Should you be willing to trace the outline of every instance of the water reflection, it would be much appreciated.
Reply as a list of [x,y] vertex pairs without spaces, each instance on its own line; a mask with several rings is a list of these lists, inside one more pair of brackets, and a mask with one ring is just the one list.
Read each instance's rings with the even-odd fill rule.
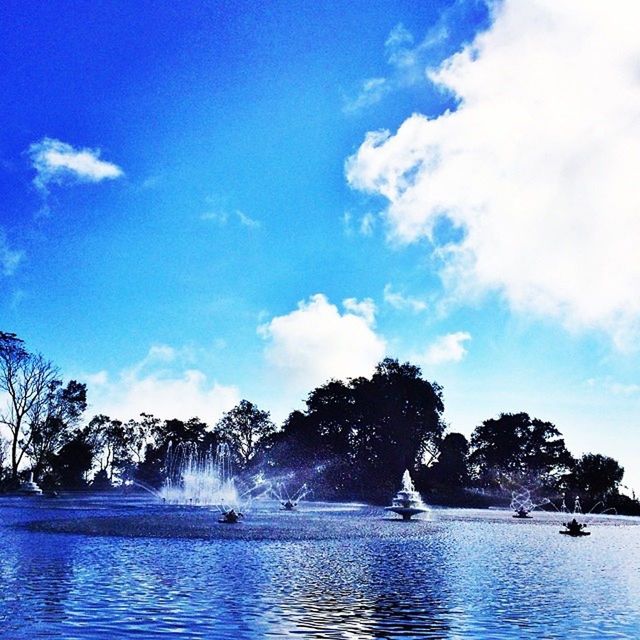
[[[430,520],[405,523],[381,519],[379,510],[362,509],[256,513],[238,527],[209,524],[204,512],[155,510],[149,505],[94,503],[68,505],[63,501],[39,511],[0,502],[0,580],[0,638],[15,640],[23,638],[77,639],[186,637],[193,638],[441,638],[602,637],[614,633],[619,637],[640,637],[640,530],[630,521],[607,522],[589,538],[574,540],[558,535],[558,523],[541,517],[523,526],[506,514],[440,511]],[[58,522],[62,518],[82,534],[39,533],[10,525],[30,518]],[[180,538],[168,535],[179,524]],[[150,537],[155,525],[160,537]],[[188,537],[194,527],[196,539]]]

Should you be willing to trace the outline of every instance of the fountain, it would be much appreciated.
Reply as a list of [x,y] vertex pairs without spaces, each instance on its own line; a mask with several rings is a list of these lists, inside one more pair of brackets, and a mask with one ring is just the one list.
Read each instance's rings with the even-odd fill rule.
[[189,443],[180,445],[174,449],[170,448],[167,455],[167,480],[159,492],[159,497],[168,504],[199,506],[216,506],[224,513],[239,504],[240,496],[231,469],[231,452],[226,442],[218,445],[214,455],[211,450],[203,454],[198,452],[197,446]]
[[586,523],[579,523],[574,516],[572,520],[567,523],[563,523],[563,526],[567,529],[560,531],[560,534],[567,535],[574,537],[587,536],[591,533],[583,530],[587,527]]
[[514,518],[523,519],[529,519],[533,517],[529,514],[536,508],[545,504],[549,504],[550,500],[545,498],[539,503],[534,503],[532,499],[530,490],[524,486],[518,486],[516,490],[512,490],[512,499],[509,508],[515,512],[513,516]]
[[291,495],[284,483],[279,483],[272,492],[276,499],[280,501],[283,509],[290,511],[295,509],[300,501],[304,499],[311,491],[305,483],[296,491]]
[[242,518],[244,518],[244,513],[237,511],[233,508],[222,511],[222,515],[217,522],[227,524],[234,524],[238,522]]
[[34,475],[32,470],[30,474],[29,480],[21,483],[19,487],[18,491],[21,495],[36,496],[42,495],[42,490],[37,484],[34,480]]
[[391,506],[385,507],[385,510],[394,512],[402,516],[403,520],[408,521],[412,516],[429,511],[427,506],[423,503],[419,493],[416,492],[410,475],[409,470],[405,470],[402,479],[402,488],[396,495],[393,500]]
[[533,517],[528,514],[535,508],[535,506],[531,499],[529,490],[524,487],[519,487],[517,491],[512,491],[512,499],[510,505],[510,509],[516,513],[512,516],[515,518],[526,519]]

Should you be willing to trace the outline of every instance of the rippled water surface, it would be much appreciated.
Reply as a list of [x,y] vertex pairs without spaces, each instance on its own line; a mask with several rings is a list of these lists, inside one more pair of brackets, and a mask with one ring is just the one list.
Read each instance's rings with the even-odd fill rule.
[[407,523],[389,519],[381,509],[367,506],[307,503],[297,512],[279,511],[277,503],[258,504],[240,525],[219,525],[216,513],[203,509],[168,508],[149,499],[83,498],[0,498],[0,639],[235,638],[621,638],[640,638],[640,520],[633,518],[596,518],[590,525],[591,537],[573,539],[558,534],[561,515],[537,514],[534,520],[517,521],[507,511],[434,509],[428,518]]

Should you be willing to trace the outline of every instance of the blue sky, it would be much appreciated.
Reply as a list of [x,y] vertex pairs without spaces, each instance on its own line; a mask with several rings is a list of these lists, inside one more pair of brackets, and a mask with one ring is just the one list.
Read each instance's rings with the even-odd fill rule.
[[632,29],[639,9],[623,2],[615,13],[598,3],[536,1],[517,11],[511,1],[487,7],[483,2],[185,2],[3,3],[0,25],[0,111],[4,125],[0,141],[0,317],[2,329],[13,331],[60,366],[63,373],[89,382],[92,409],[126,419],[145,409],[162,417],[199,415],[210,422],[244,396],[281,418],[326,378],[365,374],[385,355],[420,363],[427,378],[443,384],[450,428],[469,434],[477,423],[502,411],[524,411],[557,424],[575,455],[591,450],[615,456],[627,469],[626,480],[638,489],[640,382],[638,349],[640,208],[632,169],[640,147],[638,78],[629,62],[640,55]]

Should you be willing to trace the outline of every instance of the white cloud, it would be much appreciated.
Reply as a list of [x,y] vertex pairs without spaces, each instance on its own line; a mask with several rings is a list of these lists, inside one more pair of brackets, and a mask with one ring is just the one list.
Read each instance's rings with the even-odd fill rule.
[[366,298],[359,302],[356,298],[348,298],[343,301],[343,306],[346,311],[355,315],[362,317],[369,326],[373,326],[375,322],[376,306],[374,302],[371,298]]
[[201,214],[200,219],[205,221],[209,220],[218,223],[221,227],[227,224],[232,216],[236,218],[240,225],[250,229],[259,229],[263,224],[258,220],[251,217],[240,210],[236,210],[231,213],[224,209],[217,209],[215,210],[211,210]]
[[421,365],[435,365],[460,362],[466,356],[467,352],[464,343],[471,340],[471,335],[466,332],[456,332],[441,336],[434,341],[426,350],[424,354],[415,356],[411,359]]
[[9,276],[13,275],[24,257],[24,252],[17,250],[11,249],[9,245],[4,231],[0,229],[0,271],[2,275]]
[[252,218],[240,210],[236,210],[236,215],[241,225],[251,229],[256,229],[261,227],[261,223],[259,220]]
[[377,216],[373,213],[367,212],[361,215],[355,215],[351,212],[348,211],[343,214],[343,223],[346,235],[350,236],[356,233],[358,233],[364,236],[371,236],[375,229]]
[[371,326],[374,310],[369,299],[359,303],[352,298],[344,302],[347,313],[341,314],[336,306],[331,304],[323,294],[315,294],[307,301],[300,302],[297,309],[285,315],[275,317],[260,327],[259,333],[268,343],[264,350],[267,363],[289,388],[301,391],[308,391],[332,378],[341,379],[372,374],[375,366],[385,356],[386,344],[384,338],[374,332]]
[[223,211],[211,210],[213,211],[208,211],[200,215],[200,219],[206,221],[213,221],[217,223],[222,226],[228,222],[229,216],[228,212]]
[[405,295],[399,292],[393,290],[393,286],[389,283],[385,285],[383,295],[385,302],[396,309],[402,310],[407,309],[417,313],[424,311],[429,307],[425,301],[415,297]]
[[363,81],[359,92],[355,98],[351,99],[346,99],[343,108],[344,113],[351,113],[356,112],[381,101],[383,97],[392,90],[392,85],[383,77],[370,78]]
[[204,373],[194,368],[184,368],[182,364],[190,359],[188,350],[178,350],[166,345],[156,345],[151,348],[143,360],[122,371],[112,378],[105,370],[80,377],[89,384],[90,413],[101,413],[123,420],[135,418],[142,412],[151,413],[162,419],[176,418],[187,419],[197,416],[212,426],[221,416],[239,402],[240,394],[237,387],[224,385],[210,381]]
[[437,248],[444,263],[442,277],[452,293],[462,300],[489,290],[500,290],[513,309],[556,317],[570,328],[597,328],[607,331],[620,347],[629,346],[637,333],[640,316],[640,259],[640,191],[637,187],[637,168],[640,164],[640,43],[635,26],[640,22],[640,4],[631,0],[616,2],[615,9],[603,2],[537,0],[525,3],[510,0],[494,5],[494,25],[469,45],[428,75],[439,87],[458,96],[459,108],[435,118],[413,115],[393,135],[386,131],[369,133],[357,153],[346,162],[347,178],[352,187],[385,197],[389,201],[385,213],[390,239],[405,244],[432,237],[434,226],[443,215],[465,233],[462,241]]
[[97,149],[77,149],[69,144],[56,139],[45,137],[39,142],[31,144],[28,151],[37,174],[33,184],[46,193],[49,184],[61,184],[83,182],[99,182],[103,180],[116,179],[123,175],[122,169],[115,164],[100,159],[101,150]]

